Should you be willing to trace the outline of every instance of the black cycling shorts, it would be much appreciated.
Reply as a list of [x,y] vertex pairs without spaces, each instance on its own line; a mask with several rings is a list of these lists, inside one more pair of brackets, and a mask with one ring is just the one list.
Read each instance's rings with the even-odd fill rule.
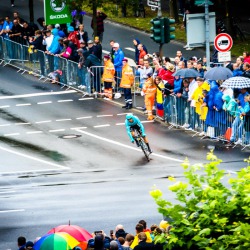
[[141,134],[141,129],[139,125],[135,124],[137,125],[130,126],[130,130],[131,132],[136,130],[140,132]]

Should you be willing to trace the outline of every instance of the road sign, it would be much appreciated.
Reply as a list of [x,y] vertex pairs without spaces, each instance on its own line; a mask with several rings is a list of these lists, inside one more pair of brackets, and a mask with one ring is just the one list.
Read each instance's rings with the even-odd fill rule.
[[227,62],[231,61],[231,51],[227,51],[229,52],[218,52],[218,62]]
[[222,34],[218,34],[215,38],[214,41],[214,45],[217,51],[222,52],[226,52],[230,50],[233,44],[233,42],[232,38],[229,34],[225,33],[220,33]]
[[147,0],[147,5],[154,8],[158,8],[158,4],[159,0]]

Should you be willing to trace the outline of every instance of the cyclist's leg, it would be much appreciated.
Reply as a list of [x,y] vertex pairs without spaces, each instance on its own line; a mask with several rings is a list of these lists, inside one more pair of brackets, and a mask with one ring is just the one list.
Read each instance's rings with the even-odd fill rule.
[[143,138],[148,148],[149,153],[152,153],[152,151],[150,147],[149,142],[146,136],[143,137]]

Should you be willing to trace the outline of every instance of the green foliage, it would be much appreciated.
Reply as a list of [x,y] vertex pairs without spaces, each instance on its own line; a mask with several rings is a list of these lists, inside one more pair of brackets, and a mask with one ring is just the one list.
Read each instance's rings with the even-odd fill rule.
[[175,183],[167,188],[175,193],[178,204],[173,204],[165,200],[161,191],[155,187],[150,193],[158,206],[158,211],[165,217],[172,219],[172,227],[169,234],[163,234],[155,236],[157,242],[165,243],[165,249],[190,249],[194,250],[198,249],[211,250],[245,250],[250,249],[250,156],[246,161],[248,166],[240,170],[235,178],[218,167],[221,162],[211,151],[207,156],[208,163],[191,166],[187,159],[182,164],[187,183],[179,181],[177,183],[174,178],[170,176],[169,180]]

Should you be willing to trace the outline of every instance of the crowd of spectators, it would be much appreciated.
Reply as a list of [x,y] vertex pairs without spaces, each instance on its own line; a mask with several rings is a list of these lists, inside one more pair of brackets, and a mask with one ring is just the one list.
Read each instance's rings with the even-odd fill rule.
[[[0,20],[0,35],[15,42],[25,44],[42,51],[46,54],[50,75],[54,82],[59,82],[64,70],[58,62],[58,57],[78,63],[78,74],[80,81],[79,88],[86,89],[90,93],[102,93],[106,99],[119,98],[124,94],[125,100],[124,108],[129,109],[133,107],[131,92],[137,78],[139,83],[137,88],[144,97],[145,103],[143,108],[148,115],[148,120],[155,119],[154,114],[167,123],[172,123],[174,118],[177,125],[189,130],[199,129],[201,137],[207,133],[208,127],[214,127],[214,137],[223,137],[228,127],[232,128],[231,143],[241,144],[243,131],[246,136],[244,143],[249,144],[249,89],[226,89],[221,87],[222,81],[205,79],[204,75],[207,69],[206,57],[200,58],[195,57],[185,58],[179,49],[173,61],[167,56],[161,58],[158,51],[150,55],[146,46],[137,39],[132,40],[135,50],[134,60],[137,65],[132,68],[128,65],[128,61],[118,41],[110,40],[110,55],[102,55],[102,41],[104,29],[103,21],[107,16],[98,9],[97,14],[97,26],[98,36],[92,38],[85,29],[84,24],[79,22],[73,22],[70,26],[64,25],[46,25],[43,19],[39,18],[41,29],[23,20],[17,12],[13,12],[13,21],[8,17]],[[250,78],[250,56],[248,52],[244,52],[242,56],[238,57],[234,62],[225,62],[222,66],[227,68],[233,73],[233,77],[240,76]],[[193,69],[198,73],[198,77],[179,77],[174,74],[182,69]],[[45,75],[45,62],[44,57],[39,57],[41,68],[41,74]],[[89,71],[91,66],[96,66],[94,73]],[[90,26],[93,27],[93,19]]]
[[[155,242],[155,237],[163,233],[168,234],[172,226],[166,221],[162,220],[159,224],[160,225],[154,224],[148,228],[145,220],[140,220],[135,226],[135,231],[132,233],[127,233],[123,225],[119,224],[115,227],[115,230],[110,230],[109,234],[106,234],[103,230],[92,232],[92,238],[88,240],[87,245],[84,249],[79,246],[75,246],[73,250],[84,250],[89,249],[96,250],[157,250],[163,250],[163,244]],[[35,250],[33,248],[37,241],[39,241],[40,237],[38,237],[33,241],[26,241],[26,237],[20,236],[17,240],[18,250]]]

